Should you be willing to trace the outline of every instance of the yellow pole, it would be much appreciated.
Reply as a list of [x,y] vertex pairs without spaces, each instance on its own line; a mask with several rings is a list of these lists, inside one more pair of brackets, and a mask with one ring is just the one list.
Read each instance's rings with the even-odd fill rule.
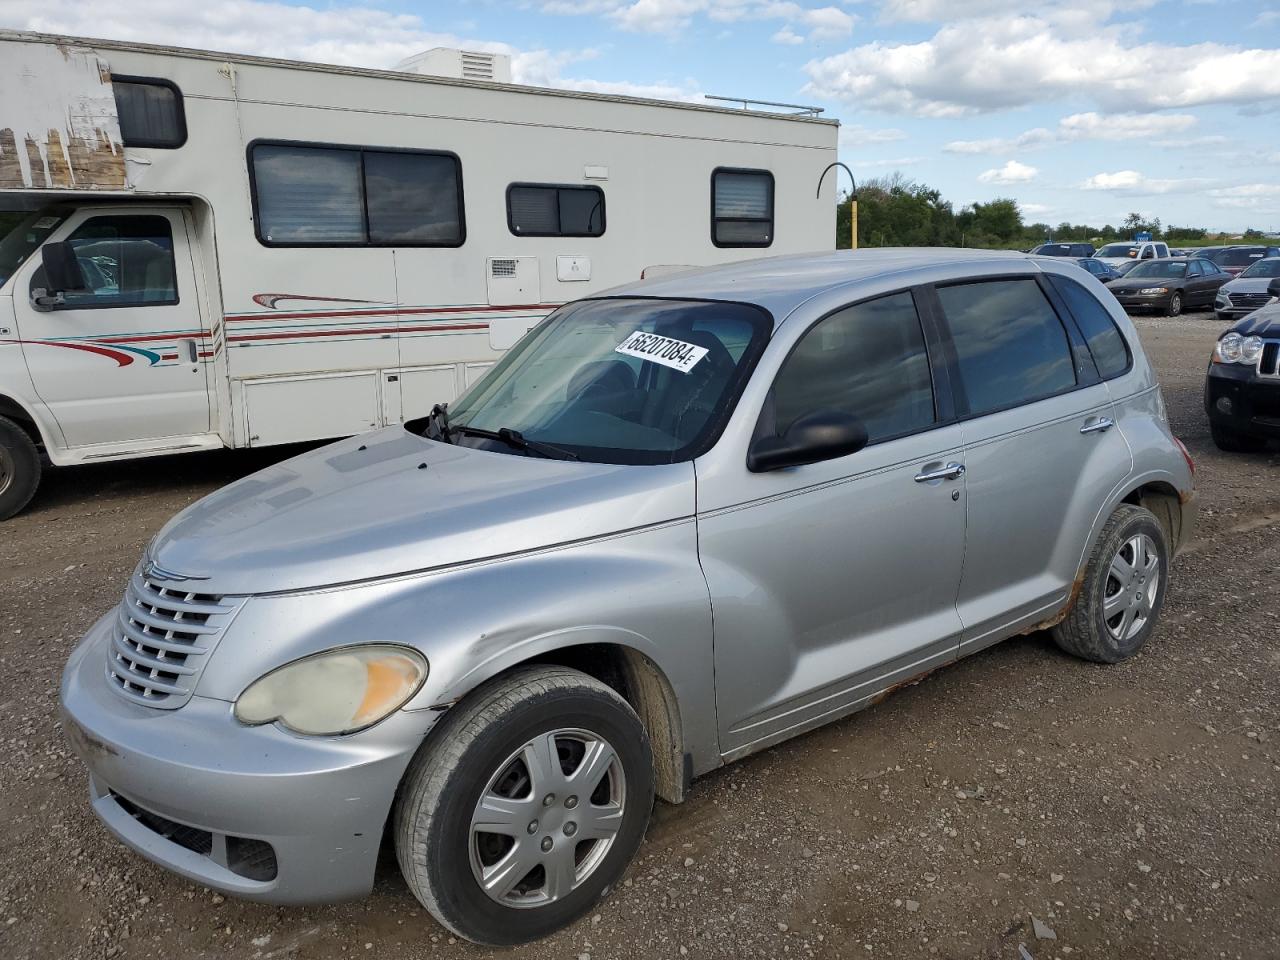
[[855,251],[858,247],[857,217],[858,219],[858,203],[855,195],[850,198],[851,216],[851,249]]

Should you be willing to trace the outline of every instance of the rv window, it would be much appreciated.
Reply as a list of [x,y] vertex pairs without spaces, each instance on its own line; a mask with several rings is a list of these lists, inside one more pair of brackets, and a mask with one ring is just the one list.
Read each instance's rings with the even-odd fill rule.
[[259,142],[251,146],[250,157],[256,225],[260,241],[269,245],[302,246],[460,246],[465,236],[460,163],[454,154],[297,145]]
[[180,90],[170,81],[132,77],[116,76],[112,80],[121,137],[126,147],[175,148],[182,146],[187,138],[183,99]]
[[585,187],[530,184],[513,184],[508,188],[507,199],[508,224],[511,233],[520,236],[545,237],[597,237],[603,235],[605,228],[605,196],[600,188],[592,186]]
[[769,247],[773,241],[774,213],[774,179],[769,171],[717,168],[712,175],[712,241],[716,247]]

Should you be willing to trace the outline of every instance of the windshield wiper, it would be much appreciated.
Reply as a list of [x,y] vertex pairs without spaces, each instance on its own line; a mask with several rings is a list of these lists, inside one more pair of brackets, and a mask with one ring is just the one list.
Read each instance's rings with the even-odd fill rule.
[[454,433],[497,441],[524,452],[534,453],[546,458],[580,461],[581,457],[570,451],[552,444],[526,439],[519,431],[504,427],[494,431],[464,425],[452,428]]

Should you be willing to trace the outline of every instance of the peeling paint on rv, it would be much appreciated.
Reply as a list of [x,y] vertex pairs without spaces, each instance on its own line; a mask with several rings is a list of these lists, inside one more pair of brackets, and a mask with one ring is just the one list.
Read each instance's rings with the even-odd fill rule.
[[0,70],[0,188],[118,190],[126,188],[126,168],[109,68],[91,49],[61,44],[18,44],[19,61]]

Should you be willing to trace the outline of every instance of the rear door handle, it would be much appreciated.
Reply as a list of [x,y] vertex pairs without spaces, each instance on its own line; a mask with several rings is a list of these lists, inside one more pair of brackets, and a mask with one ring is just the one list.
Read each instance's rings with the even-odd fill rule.
[[938,480],[947,480],[959,478],[965,473],[965,467],[962,463],[952,462],[933,469],[924,469],[914,477],[915,482],[922,483]]
[[1080,434],[1098,433],[1107,431],[1114,425],[1114,421],[1106,417],[1096,417],[1087,421],[1080,429]]

